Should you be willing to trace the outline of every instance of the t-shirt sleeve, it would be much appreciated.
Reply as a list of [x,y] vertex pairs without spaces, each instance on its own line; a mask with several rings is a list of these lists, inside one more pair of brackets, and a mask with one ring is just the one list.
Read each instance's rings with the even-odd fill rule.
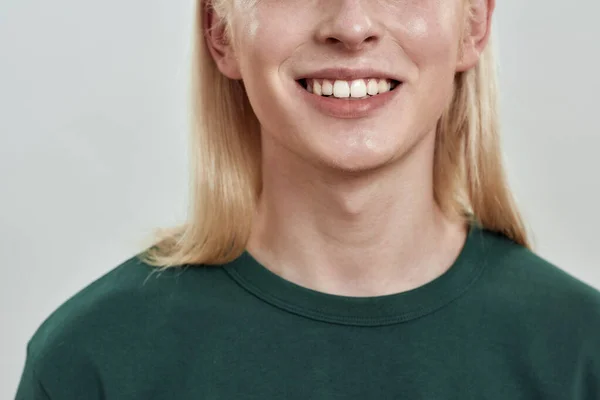
[[28,351],[25,367],[22,372],[16,395],[15,400],[51,400],[49,395],[36,375],[34,368],[34,362]]
[[86,361],[84,353],[78,346],[72,346],[69,342],[61,340],[61,344],[49,343],[40,343],[34,341],[34,347],[30,344],[26,361],[17,390],[16,400],[101,400],[105,398],[103,387],[96,370],[90,361]]
[[582,400],[595,400],[600,399],[600,328],[596,328],[594,334],[594,335],[590,340],[587,347],[580,370],[582,371],[580,378],[579,386]]

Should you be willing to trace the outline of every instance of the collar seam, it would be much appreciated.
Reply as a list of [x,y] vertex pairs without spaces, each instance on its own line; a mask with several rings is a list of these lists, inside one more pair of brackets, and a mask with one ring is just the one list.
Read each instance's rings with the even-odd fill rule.
[[431,314],[438,310],[447,306],[455,301],[467,292],[478,280],[482,275],[487,263],[483,262],[483,265],[479,266],[478,270],[470,281],[459,289],[449,294],[432,305],[413,310],[396,315],[377,317],[362,317],[338,316],[318,310],[303,307],[292,304],[287,301],[260,288],[251,281],[237,271],[234,267],[230,269],[225,267],[225,270],[230,277],[246,290],[262,300],[285,311],[298,315],[320,321],[347,325],[364,326],[380,326],[389,325],[406,322],[412,320]]

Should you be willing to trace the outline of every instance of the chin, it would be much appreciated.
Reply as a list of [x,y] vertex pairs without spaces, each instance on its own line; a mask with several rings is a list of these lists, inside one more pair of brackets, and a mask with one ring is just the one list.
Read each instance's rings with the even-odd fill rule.
[[326,131],[313,127],[305,130],[312,134],[302,135],[304,151],[312,153],[312,157],[327,167],[342,171],[355,172],[374,170],[388,165],[394,160],[405,150],[409,136],[404,134],[403,126],[398,126],[392,130],[385,126],[381,126],[370,121],[369,126],[364,123],[345,121],[337,121],[333,123],[329,122],[330,129]]
[[375,152],[371,150],[365,151],[337,151],[327,155],[320,157],[323,163],[328,167],[341,172],[353,173],[370,172],[385,167],[394,161],[397,152],[391,151],[392,150]]

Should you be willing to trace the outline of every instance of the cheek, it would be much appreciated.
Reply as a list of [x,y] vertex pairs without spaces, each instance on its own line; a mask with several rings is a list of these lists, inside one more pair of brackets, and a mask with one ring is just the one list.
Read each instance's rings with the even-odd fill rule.
[[[287,61],[296,54],[298,49],[309,41],[312,27],[310,21],[315,21],[315,13],[319,12],[317,7],[306,7],[306,0],[258,0],[255,7],[239,14],[237,21],[238,42],[236,52],[242,76],[254,106],[258,108],[272,108],[276,99],[286,95],[289,90],[282,86],[287,83],[282,78],[286,77],[282,72],[285,68]],[[306,54],[306,50],[302,49],[302,54]]]
[[413,2],[409,1],[397,2],[394,10],[390,10],[390,15],[394,16],[387,19],[391,35],[396,41],[399,48],[404,53],[404,57],[412,67],[407,69],[409,84],[405,87],[410,99],[410,107],[416,119],[412,122],[418,126],[419,132],[426,124],[426,130],[432,129],[452,97],[454,77],[456,72],[460,35],[459,4],[458,0],[417,0]]
[[413,64],[412,84],[406,88],[412,92],[419,110],[427,110],[428,119],[441,113],[451,98],[454,79],[456,72],[461,31],[461,15],[460,11],[462,0],[415,0],[419,5],[411,4],[410,0],[403,3],[407,7],[400,13],[394,14],[399,16],[397,23],[389,25],[394,27],[394,35],[406,56]]
[[306,3],[298,0],[254,0],[256,5],[243,11],[237,18],[241,27],[241,40],[246,52],[248,47],[258,50],[260,56],[270,55],[270,58],[284,57],[305,41],[310,34],[311,26],[310,22],[314,20],[318,7],[308,7]]
[[295,14],[290,12],[290,6],[294,5],[295,1],[286,2],[278,0],[279,5],[271,0],[259,0],[254,8],[248,10],[237,18],[236,33],[236,55],[250,103],[262,126],[275,131],[285,129],[281,126],[286,120],[281,100],[289,96],[289,88],[284,86],[285,82],[282,80],[281,67],[294,51],[299,46],[306,40],[304,33],[307,29],[307,24],[292,24],[289,16]]
[[406,0],[389,7],[388,14],[394,17],[388,17],[390,30],[408,57],[416,64],[420,71],[434,67],[445,67],[456,63],[460,34],[460,19],[459,12],[461,2],[456,0]]

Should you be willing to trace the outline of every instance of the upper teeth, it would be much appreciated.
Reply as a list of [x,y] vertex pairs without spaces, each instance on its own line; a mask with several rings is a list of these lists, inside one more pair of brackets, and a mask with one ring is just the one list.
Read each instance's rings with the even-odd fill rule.
[[308,91],[317,95],[328,96],[332,96],[338,98],[363,98],[387,92],[393,88],[392,81],[387,79],[378,79],[373,78],[369,79],[359,79],[351,81],[320,79],[306,79]]

